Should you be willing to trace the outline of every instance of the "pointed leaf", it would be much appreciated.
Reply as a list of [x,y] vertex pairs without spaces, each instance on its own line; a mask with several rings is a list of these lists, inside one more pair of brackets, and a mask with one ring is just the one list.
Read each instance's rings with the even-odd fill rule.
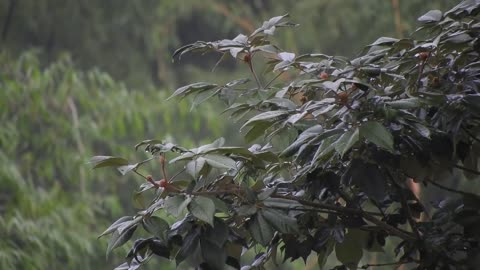
[[242,130],[245,127],[259,121],[269,121],[282,117],[286,117],[284,116],[288,115],[288,111],[284,110],[278,110],[276,111],[268,111],[257,115],[248,120],[240,129]]
[[216,84],[212,84],[204,82],[198,82],[189,85],[178,88],[167,100],[169,100],[174,97],[177,96],[185,97],[185,96],[190,94],[194,92],[202,91],[206,91],[217,87],[219,86]]
[[198,179],[201,174],[201,172],[204,167],[206,163],[206,162],[205,158],[201,157],[199,157],[191,161],[186,164],[186,169],[187,173],[191,175],[194,179]]
[[188,206],[188,208],[191,214],[197,218],[208,223],[212,226],[213,226],[213,219],[215,212],[215,206],[214,202],[210,199],[206,197],[196,196]]
[[128,165],[128,161],[125,159],[117,157],[109,156],[95,156],[90,159],[89,163],[92,164],[92,165],[94,169],[104,167],[109,167],[113,166],[116,167],[121,166]]
[[418,18],[418,21],[424,23],[437,22],[441,20],[442,18],[442,12],[439,10],[430,10],[425,14]]
[[250,233],[253,238],[256,241],[260,244],[264,246],[268,245],[272,239],[274,235],[274,230],[271,226],[266,220],[260,213],[257,213],[250,221],[247,226]]
[[155,216],[151,216],[150,218],[145,218],[143,221],[143,226],[147,231],[161,239],[165,240],[166,233],[169,228],[169,224],[164,220],[159,217]]
[[227,255],[225,249],[216,245],[207,238],[201,238],[200,240],[200,244],[203,258],[207,264],[207,265],[206,269],[210,269],[219,270],[225,269],[225,264]]
[[187,197],[182,195],[178,195],[178,196],[169,197],[165,199],[164,206],[165,210],[170,214],[176,217],[178,217],[192,200],[191,197]]
[[136,164],[120,166],[116,168],[122,175],[126,175],[129,172],[136,169],[137,168],[139,164],[138,163]]
[[107,259],[108,258],[112,250],[123,245],[124,244],[132,237],[137,227],[136,225],[127,230],[125,230],[121,233],[117,230],[114,232],[108,244],[106,255]]
[[133,220],[133,217],[129,216],[125,216],[120,218],[111,225],[100,235],[97,237],[99,238],[105,235],[112,233],[119,227],[124,223],[129,221]]
[[370,122],[363,123],[360,128],[360,136],[380,147],[391,152],[394,152],[393,138],[392,134],[381,124],[377,122],[373,121],[368,121]]
[[271,225],[277,230],[283,233],[294,233],[298,232],[298,228],[297,221],[296,219],[285,214],[280,211],[272,209],[262,209],[261,213],[270,224]]
[[236,167],[236,163],[233,159],[226,156],[215,154],[207,154],[203,157],[207,163],[211,166],[215,168],[222,169],[231,169]]
[[357,127],[356,129],[347,131],[341,136],[340,137],[335,144],[335,150],[339,153],[341,157],[359,140],[359,130]]

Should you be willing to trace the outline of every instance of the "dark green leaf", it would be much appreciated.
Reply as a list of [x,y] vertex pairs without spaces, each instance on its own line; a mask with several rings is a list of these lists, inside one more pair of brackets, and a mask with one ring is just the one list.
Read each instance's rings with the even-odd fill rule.
[[201,157],[199,157],[191,161],[189,161],[186,165],[186,169],[187,173],[191,175],[194,179],[198,179],[202,173],[201,173],[205,166],[206,162],[205,158]]
[[160,238],[161,239],[165,240],[166,232],[169,228],[169,226],[167,222],[159,217],[155,216],[151,216],[151,217],[143,219],[143,225],[146,231]]
[[242,205],[236,209],[237,214],[240,216],[250,216],[256,213],[257,211],[257,207],[254,205]]
[[100,235],[97,237],[99,238],[105,235],[112,233],[119,227],[123,224],[123,223],[128,222],[133,220],[133,217],[129,216],[125,216],[120,218],[111,225]]
[[270,242],[272,239],[274,235],[274,230],[270,225],[260,213],[257,213],[250,221],[247,226],[248,229],[253,238],[256,241],[263,246],[267,246]]
[[215,218],[214,221],[214,227],[207,227],[204,236],[207,239],[218,247],[223,247],[226,242],[227,242],[229,235],[229,228],[227,224],[221,219],[219,218]]
[[123,245],[124,244],[132,237],[137,227],[136,225],[126,230],[125,230],[121,233],[117,230],[115,230],[108,244],[106,255],[107,259],[108,258],[112,250]]
[[187,234],[183,240],[182,246],[178,252],[175,257],[177,267],[182,261],[183,261],[194,253],[199,247],[199,238],[200,234],[198,229],[193,229],[195,230],[192,230]]
[[201,220],[208,223],[212,226],[213,226],[213,219],[215,212],[215,206],[214,202],[210,199],[206,197],[198,196],[196,196],[191,202],[188,207],[188,208],[192,215]]
[[356,128],[352,130],[350,130],[341,135],[339,139],[336,141],[335,146],[335,150],[340,154],[341,158],[359,139],[359,130],[360,129]]
[[277,230],[283,233],[296,233],[298,232],[298,228],[297,221],[296,219],[285,214],[278,210],[270,209],[266,208],[261,211],[260,214],[264,216],[265,218],[270,224],[272,226]]
[[236,167],[236,161],[226,156],[215,154],[207,154],[203,157],[207,163],[211,166],[215,168],[222,169],[231,169]]
[[176,195],[178,196],[174,196],[166,198],[164,204],[165,210],[170,214],[176,217],[178,217],[192,200],[191,197],[186,197],[182,195]]
[[195,152],[192,148],[192,151],[198,154],[200,154],[208,152],[215,149],[219,148],[223,146],[225,142],[225,140],[222,136],[221,138],[219,138],[210,144],[203,145],[197,148]]
[[364,123],[360,126],[360,134],[359,132],[360,137],[364,138],[382,148],[391,152],[395,151],[394,150],[393,141],[393,137],[391,133],[381,124],[377,122],[373,121],[368,122]]
[[385,103],[387,104],[393,108],[398,109],[414,109],[419,108],[422,104],[420,99],[415,97],[411,98],[409,98],[396,100],[387,102]]
[[333,240],[329,240],[322,248],[317,254],[318,254],[318,258],[317,260],[319,268],[322,269],[325,265],[329,256],[330,255],[334,248],[335,244]]
[[125,159],[117,157],[109,156],[93,156],[89,162],[91,165],[92,163],[93,168],[109,167],[113,166],[116,167],[121,166],[128,165],[128,161]]
[[200,244],[203,258],[207,264],[207,269],[220,270],[224,269],[227,255],[226,257],[226,252],[224,248],[213,243],[207,238],[201,238],[200,240]]
[[168,100],[174,97],[179,96],[184,97],[192,93],[201,91],[205,91],[213,89],[219,86],[217,84],[213,84],[202,82],[197,82],[177,89],[167,100]]
[[390,45],[394,44],[394,43],[399,41],[398,39],[389,37],[380,37],[373,43],[368,46],[379,46]]
[[268,111],[257,115],[248,120],[240,129],[241,130],[245,127],[252,124],[257,122],[264,121],[270,122],[274,120],[278,120],[279,118],[284,117],[287,115],[288,115],[288,111],[282,110],[278,110],[276,111]]
[[245,141],[247,142],[251,142],[263,135],[265,135],[266,132],[268,128],[269,128],[274,124],[270,122],[260,122],[256,124],[245,134]]
[[263,201],[263,204],[268,207],[279,207],[288,209],[303,208],[302,204],[301,204],[296,201],[280,198],[268,198]]
[[442,19],[442,12],[439,10],[430,10],[425,14],[418,18],[418,21],[424,23],[438,22],[439,21]]
[[117,169],[122,175],[126,175],[129,172],[133,170],[137,169],[138,165],[139,164],[133,164],[131,165],[126,165],[117,167]]

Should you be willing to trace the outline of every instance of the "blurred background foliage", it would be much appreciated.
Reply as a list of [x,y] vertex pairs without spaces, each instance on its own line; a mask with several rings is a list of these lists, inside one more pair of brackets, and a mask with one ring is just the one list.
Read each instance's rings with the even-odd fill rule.
[[[226,119],[220,123],[215,103],[203,105],[191,113],[189,102],[165,101],[174,88],[197,80],[225,82],[248,70],[227,60],[214,75],[210,70],[218,59],[198,56],[172,63],[171,54],[176,47],[198,40],[214,40],[250,32],[264,20],[287,12],[303,31],[287,30],[278,35],[277,40],[288,51],[297,53],[320,52],[335,55],[353,56],[364,46],[380,36],[402,37],[416,28],[415,19],[430,9],[446,10],[454,5],[451,0],[365,1],[301,0],[172,1],[145,0],[141,1],[113,0],[91,1],[57,0],[0,0],[0,269],[111,269],[123,260],[119,257],[105,259],[106,240],[95,239],[111,222],[123,214],[133,212],[131,195],[140,180],[120,176],[110,171],[92,172],[86,162],[90,156],[115,154],[139,160],[142,153],[135,154],[130,146],[146,138],[170,138],[187,147],[206,142],[223,135],[230,144],[241,144],[236,127]],[[159,176],[153,165],[150,173]],[[313,269],[315,262],[306,266]],[[126,251],[116,251],[118,256]]]

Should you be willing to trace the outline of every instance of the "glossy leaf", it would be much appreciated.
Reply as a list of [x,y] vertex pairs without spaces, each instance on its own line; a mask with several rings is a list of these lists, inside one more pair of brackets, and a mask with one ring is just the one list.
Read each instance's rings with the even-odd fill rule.
[[382,148],[391,152],[395,151],[394,150],[393,141],[393,137],[391,133],[381,124],[377,122],[371,121],[364,123],[360,126],[359,133],[360,137],[364,138]]
[[176,195],[178,196],[174,196],[166,198],[164,204],[165,210],[170,214],[176,217],[178,217],[188,205],[191,201],[191,197],[181,196],[183,195]]
[[250,221],[247,226],[248,229],[253,238],[260,244],[266,247],[273,237],[274,233],[274,229],[271,226],[266,220],[261,213],[257,213]]
[[106,253],[107,258],[108,258],[112,250],[123,245],[124,244],[132,237],[137,227],[136,225],[126,230],[125,230],[121,233],[117,230],[113,233],[111,238],[109,241]]
[[359,139],[359,129],[355,128],[357,129],[350,130],[346,132],[342,135],[340,137],[336,142],[335,145],[335,150],[339,153],[342,158],[346,152],[347,153],[350,149]]
[[128,161],[125,159],[117,157],[109,156],[93,156],[89,162],[93,167],[94,169],[96,168],[109,167],[116,167],[121,166],[128,165]]
[[177,89],[167,100],[177,96],[184,97],[195,92],[211,90],[219,86],[217,84],[213,84],[202,82],[197,82]]
[[225,156],[216,154],[206,154],[206,155],[202,157],[205,159],[206,163],[215,168],[222,169],[231,169],[236,167],[236,163],[235,160]]
[[191,214],[197,218],[213,226],[213,219],[215,212],[215,205],[213,201],[207,197],[197,196],[198,197],[194,197],[194,198],[188,206],[188,208]]
[[143,219],[143,227],[150,233],[164,240],[165,240],[166,232],[169,228],[169,226],[167,222],[159,217],[155,216],[151,216],[151,217]]
[[277,230],[283,233],[294,233],[298,232],[298,228],[297,221],[296,219],[285,214],[279,211],[272,209],[265,209],[259,213],[268,221],[268,223]]

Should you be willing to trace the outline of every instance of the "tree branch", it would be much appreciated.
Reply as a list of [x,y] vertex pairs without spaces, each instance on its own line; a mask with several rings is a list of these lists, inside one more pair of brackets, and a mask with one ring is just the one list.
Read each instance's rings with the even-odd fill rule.
[[360,267],[359,269],[367,269],[371,267],[380,267],[387,266],[400,265],[410,263],[414,263],[412,262],[419,263],[414,260],[405,260],[403,261],[393,262],[389,263],[371,264],[366,264]]
[[394,227],[384,222],[379,220],[372,215],[360,209],[356,209],[337,206],[322,203],[318,203],[305,200],[297,198],[292,196],[276,195],[270,196],[274,198],[279,198],[293,200],[298,202],[304,205],[326,209],[350,214],[362,216],[363,218],[380,227],[391,234],[399,237],[403,239],[413,241],[418,239],[409,232],[404,231],[400,229]]
[[480,196],[479,196],[475,194],[459,190],[458,190],[451,188],[445,186],[431,180],[427,179],[426,182],[430,183],[435,186],[441,189],[451,192],[467,196],[472,196],[480,199]]
[[462,130],[466,132],[464,133],[468,133],[466,134],[468,135],[474,140],[478,142],[480,142],[480,139],[476,137],[466,128],[462,126]]
[[[468,168],[465,167],[457,164],[452,163],[450,166],[476,175],[480,175],[480,171],[475,170]],[[438,162],[433,161],[432,163],[437,166],[441,167],[444,165],[442,165]]]
[[265,85],[265,89],[267,89],[277,78],[281,76],[284,72],[283,71],[281,72],[274,77]]

